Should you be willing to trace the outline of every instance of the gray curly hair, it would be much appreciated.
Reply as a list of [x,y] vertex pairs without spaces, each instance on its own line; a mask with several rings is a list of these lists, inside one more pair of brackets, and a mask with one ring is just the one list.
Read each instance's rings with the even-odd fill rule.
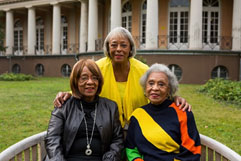
[[141,78],[140,81],[141,86],[142,86],[145,92],[146,88],[146,82],[151,73],[156,72],[162,72],[166,74],[167,75],[169,84],[168,85],[170,89],[169,94],[169,96],[172,100],[175,94],[178,90],[178,83],[177,79],[175,75],[166,65],[162,64],[160,64],[156,63],[152,65]]
[[129,54],[129,58],[132,57],[134,57],[136,54],[136,49],[135,45],[134,40],[130,32],[126,29],[122,27],[118,27],[114,28],[111,32],[110,31],[106,38],[104,42],[103,48],[104,52],[105,55],[110,58],[109,47],[109,41],[112,36],[119,36],[124,37],[128,39],[130,43],[130,49],[131,49]]

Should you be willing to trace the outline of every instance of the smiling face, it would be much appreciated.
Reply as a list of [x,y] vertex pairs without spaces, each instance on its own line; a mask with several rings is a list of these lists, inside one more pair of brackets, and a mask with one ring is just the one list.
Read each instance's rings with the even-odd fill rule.
[[146,95],[148,99],[149,99],[151,103],[156,105],[160,104],[167,98],[169,90],[168,82],[168,78],[166,74],[162,72],[152,72],[149,76],[146,82]]
[[82,71],[78,82],[78,89],[82,97],[85,101],[90,102],[94,100],[98,87],[99,83],[97,76],[94,76],[89,69],[85,66]]
[[131,49],[130,46],[130,44],[129,39],[123,36],[119,35],[115,36],[112,36],[109,40],[109,51],[110,57],[114,63],[122,63],[126,61],[128,61],[129,54]]

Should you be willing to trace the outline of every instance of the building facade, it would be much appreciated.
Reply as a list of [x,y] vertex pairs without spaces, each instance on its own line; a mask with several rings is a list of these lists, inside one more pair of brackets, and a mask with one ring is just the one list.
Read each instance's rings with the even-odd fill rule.
[[7,72],[21,72],[34,75],[55,76],[68,76],[74,63],[78,57],[90,57],[96,59],[102,57],[102,47],[104,39],[109,31],[115,27],[122,26],[128,29],[134,37],[140,59],[144,59],[148,65],[157,62],[167,64],[175,73],[178,77],[181,83],[205,83],[209,78],[219,77],[228,78],[234,80],[240,80],[241,26],[241,0],[51,0],[0,0],[0,9],[1,13],[0,22],[4,27],[5,36],[4,41],[0,42],[2,46],[6,47],[6,51],[0,51],[0,73]]

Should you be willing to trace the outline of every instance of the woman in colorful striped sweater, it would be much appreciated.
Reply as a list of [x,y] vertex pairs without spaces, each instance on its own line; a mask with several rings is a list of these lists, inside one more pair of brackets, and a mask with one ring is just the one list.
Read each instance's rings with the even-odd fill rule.
[[126,153],[129,161],[175,161],[179,160],[184,161],[199,161],[201,152],[200,138],[195,122],[194,117],[192,112],[179,110],[173,101],[173,97],[178,88],[178,83],[175,75],[171,72],[167,66],[160,64],[153,64],[142,77],[140,81],[141,84],[144,89],[146,97],[150,100],[150,103],[139,108],[134,111],[130,120],[130,123],[126,139]]

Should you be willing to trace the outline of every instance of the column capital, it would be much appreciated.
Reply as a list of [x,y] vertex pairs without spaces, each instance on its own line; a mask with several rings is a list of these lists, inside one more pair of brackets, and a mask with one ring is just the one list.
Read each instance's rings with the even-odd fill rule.
[[3,8],[3,11],[7,12],[11,12],[13,11],[9,8],[5,8],[4,10]]
[[29,9],[34,8],[33,5],[29,5],[25,6],[25,8]]
[[59,2],[56,1],[54,2],[49,3],[52,5],[59,5]]

